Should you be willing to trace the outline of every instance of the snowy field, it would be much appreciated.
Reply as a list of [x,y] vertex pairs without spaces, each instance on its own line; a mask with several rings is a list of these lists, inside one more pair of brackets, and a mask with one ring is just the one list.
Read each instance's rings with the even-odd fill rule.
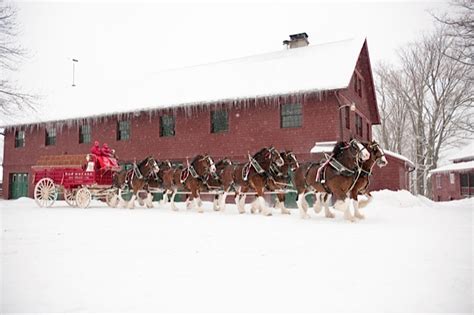
[[60,201],[49,209],[38,208],[33,200],[0,201],[1,217],[1,313],[10,312],[245,312],[468,312],[472,312],[473,290],[473,200],[437,203],[402,192],[376,192],[373,203],[363,210],[367,218],[354,224],[344,221],[340,212],[334,220],[311,213],[312,219],[302,220],[295,208],[290,216],[276,213],[271,217],[249,214],[239,215],[235,206],[229,206],[225,213],[212,213],[212,205],[207,203],[203,215],[191,210],[176,212],[155,203],[155,209],[112,209],[99,202],[93,203],[92,208],[86,210],[69,208]]

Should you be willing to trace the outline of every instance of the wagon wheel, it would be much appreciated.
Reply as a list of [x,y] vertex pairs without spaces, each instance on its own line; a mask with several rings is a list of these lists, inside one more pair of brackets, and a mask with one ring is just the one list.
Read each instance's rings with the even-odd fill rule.
[[36,185],[34,191],[34,198],[37,204],[41,207],[51,207],[57,198],[57,190],[55,185],[52,179],[48,178],[42,178]]
[[114,189],[115,190],[111,190],[106,193],[106,202],[109,207],[116,208],[119,202],[119,199],[116,190]]
[[64,199],[68,205],[72,207],[76,207],[77,205],[76,200],[76,196],[75,191],[67,189],[65,189],[64,192]]
[[75,196],[77,206],[81,208],[86,208],[89,206],[91,199],[91,192],[86,187],[82,187],[84,188],[79,189],[76,194],[76,198]]

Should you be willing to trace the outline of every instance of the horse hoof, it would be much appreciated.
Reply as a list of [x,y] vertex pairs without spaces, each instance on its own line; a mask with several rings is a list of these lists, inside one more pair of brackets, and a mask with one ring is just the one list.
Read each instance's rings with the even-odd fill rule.
[[335,218],[335,214],[331,213],[327,213],[329,214],[326,214],[326,218]]

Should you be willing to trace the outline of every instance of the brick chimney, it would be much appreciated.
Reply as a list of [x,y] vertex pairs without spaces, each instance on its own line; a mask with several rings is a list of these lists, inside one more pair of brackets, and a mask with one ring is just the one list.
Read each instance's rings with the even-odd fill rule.
[[285,40],[283,41],[283,45],[287,45],[287,49],[291,49],[295,48],[304,47],[309,45],[308,37],[307,33],[297,33],[299,34],[294,34],[289,36],[291,40]]

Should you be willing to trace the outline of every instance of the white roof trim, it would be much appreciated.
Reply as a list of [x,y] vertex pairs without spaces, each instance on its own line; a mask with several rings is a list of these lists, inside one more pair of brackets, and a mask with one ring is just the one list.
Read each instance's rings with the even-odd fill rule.
[[431,170],[429,173],[438,173],[443,172],[458,171],[472,169],[474,170],[474,161],[468,161],[470,162],[465,162],[455,163],[451,164]]

